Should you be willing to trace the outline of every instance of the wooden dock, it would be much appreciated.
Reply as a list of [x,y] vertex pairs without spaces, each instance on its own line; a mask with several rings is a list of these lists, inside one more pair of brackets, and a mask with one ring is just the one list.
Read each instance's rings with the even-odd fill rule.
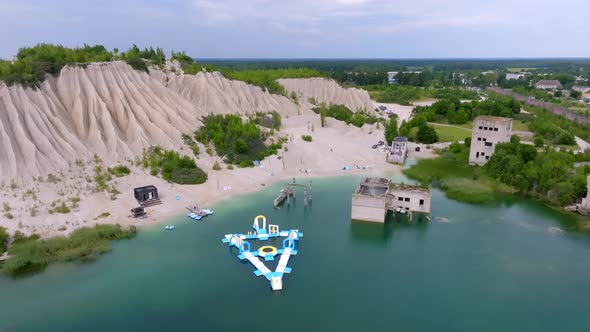
[[294,193],[294,191],[292,188],[288,187],[289,188],[282,189],[278,195],[273,201],[273,203],[274,207],[278,207],[285,199],[289,199]]
[[274,208],[280,206],[286,199],[288,204],[290,204],[290,199],[295,193],[297,187],[303,187],[304,193],[304,205],[307,206],[311,202],[312,194],[312,187],[311,182],[308,184],[302,184],[296,183],[294,178],[293,181],[287,184],[287,187],[281,190],[277,196],[273,201]]

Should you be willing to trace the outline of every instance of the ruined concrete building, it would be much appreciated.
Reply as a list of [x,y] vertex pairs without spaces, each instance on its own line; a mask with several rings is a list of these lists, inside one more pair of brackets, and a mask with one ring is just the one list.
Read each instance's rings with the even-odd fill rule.
[[352,196],[351,219],[358,220],[384,223],[388,211],[399,212],[405,213],[409,211],[413,212],[430,213],[431,194],[430,189],[417,186],[393,183],[390,180],[382,178],[364,178]]
[[488,116],[480,116],[474,119],[471,141],[469,160],[469,165],[484,165],[491,157],[495,150],[495,146],[499,143],[509,142],[512,132],[512,119],[508,118]]

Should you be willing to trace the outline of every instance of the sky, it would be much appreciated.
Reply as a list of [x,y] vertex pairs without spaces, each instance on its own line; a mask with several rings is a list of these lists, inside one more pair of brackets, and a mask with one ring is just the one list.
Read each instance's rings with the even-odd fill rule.
[[0,0],[0,58],[7,58],[17,53],[20,47],[31,46],[41,42],[56,43],[71,47],[86,44],[101,44],[111,49],[116,47],[123,51],[134,43],[141,47],[158,46],[166,50],[184,51],[195,58],[470,58],[555,57],[590,57],[588,0],[315,0],[105,0],[101,1],[61,0]]

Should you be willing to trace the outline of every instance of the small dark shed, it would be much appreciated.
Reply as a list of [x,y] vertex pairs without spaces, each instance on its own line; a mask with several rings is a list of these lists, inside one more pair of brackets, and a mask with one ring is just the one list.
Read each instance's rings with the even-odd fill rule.
[[144,208],[142,207],[139,207],[131,209],[131,211],[133,215],[133,217],[138,218],[144,216],[146,213]]
[[134,188],[134,195],[138,202],[142,202],[153,199],[158,199],[158,192],[156,187],[152,185],[147,186]]

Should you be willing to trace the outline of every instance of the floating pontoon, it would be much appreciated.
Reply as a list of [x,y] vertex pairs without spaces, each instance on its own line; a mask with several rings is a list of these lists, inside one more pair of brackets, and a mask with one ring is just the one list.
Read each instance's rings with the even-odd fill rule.
[[[299,241],[304,234],[295,229],[284,231],[280,231],[278,225],[269,224],[267,230],[266,217],[259,215],[254,219],[253,226],[254,232],[250,232],[246,234],[226,234],[222,241],[231,247],[235,247],[239,250],[238,259],[248,261],[257,269],[253,272],[257,276],[263,275],[270,283],[272,290],[282,290],[282,278],[285,273],[289,273],[293,270],[287,266],[290,256],[298,254],[294,244]],[[274,238],[279,238],[284,237],[282,244],[282,249],[278,249],[273,246],[263,246],[256,250],[251,251],[251,243],[247,240],[254,240],[265,241]],[[271,271],[259,258],[263,258],[265,262],[270,261],[274,261],[277,255],[281,255],[275,271]]]

